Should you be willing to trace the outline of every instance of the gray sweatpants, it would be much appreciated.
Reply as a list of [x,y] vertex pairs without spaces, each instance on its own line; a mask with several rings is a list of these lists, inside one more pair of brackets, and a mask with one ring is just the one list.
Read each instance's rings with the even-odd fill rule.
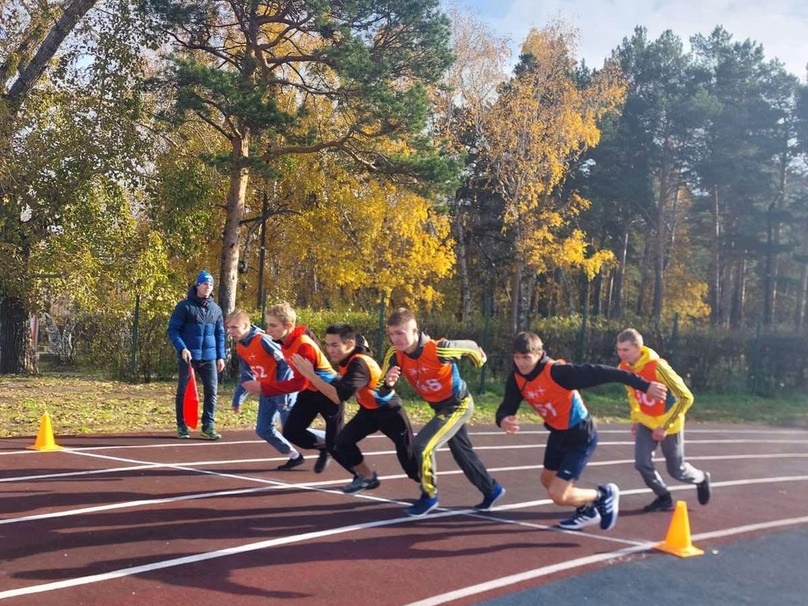
[[653,460],[653,455],[657,447],[660,446],[666,462],[667,471],[671,477],[681,482],[695,484],[702,482],[705,478],[704,472],[684,461],[684,430],[678,433],[668,435],[659,443],[652,438],[652,430],[638,423],[635,440],[635,467],[639,472],[647,486],[658,496],[664,496],[669,494],[668,487],[656,470]]

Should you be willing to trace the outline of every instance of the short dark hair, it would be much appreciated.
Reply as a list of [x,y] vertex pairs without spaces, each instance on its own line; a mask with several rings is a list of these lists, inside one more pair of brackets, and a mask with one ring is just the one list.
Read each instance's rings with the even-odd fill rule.
[[343,342],[350,340],[357,341],[357,330],[349,324],[342,322],[338,322],[332,324],[326,328],[325,335],[338,335]]
[[514,340],[513,347],[513,353],[528,354],[534,353],[539,354],[543,353],[543,344],[541,339],[537,334],[527,331],[518,333]]
[[399,326],[411,320],[415,321],[415,314],[408,308],[401,307],[394,310],[388,318],[387,321],[387,326]]

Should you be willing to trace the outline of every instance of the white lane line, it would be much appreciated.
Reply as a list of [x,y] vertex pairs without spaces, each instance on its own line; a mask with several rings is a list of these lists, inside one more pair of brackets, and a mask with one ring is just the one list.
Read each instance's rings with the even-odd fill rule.
[[[45,592],[135,575],[162,569],[185,565],[284,545],[375,528],[412,522],[414,518],[405,517],[358,524],[311,532],[280,538],[267,540],[229,548],[177,558],[111,571],[104,573],[10,590],[0,592],[0,599]],[[457,515],[453,512],[430,514],[430,519]]]
[[[278,489],[294,489],[314,491],[343,495],[341,490],[329,490],[323,487],[337,485],[341,486],[346,483],[346,479],[315,482],[301,484],[234,474],[230,474],[213,471],[195,469],[186,465],[174,464],[163,464],[158,467],[172,469],[261,484],[266,485],[258,488],[218,491],[164,498],[139,500],[105,505],[26,516],[16,518],[0,519],[0,525],[54,518],[118,509],[201,499]],[[84,452],[73,454],[118,462],[135,463],[144,463],[133,459]],[[371,498],[391,503],[400,503],[394,500]],[[142,468],[155,467],[151,464],[144,464]],[[109,472],[120,470],[113,469]],[[400,477],[406,477],[403,473]]]
[[435,606],[463,598],[472,596],[522,582],[546,576],[563,571],[586,566],[648,550],[652,548],[652,543],[637,546],[629,547],[609,552],[566,561],[489,581],[449,592],[408,604],[407,606]]
[[156,504],[172,503],[199,499],[232,496],[274,490],[282,488],[274,486],[264,486],[254,488],[212,492],[164,498],[146,499],[103,505],[49,513],[32,515],[16,518],[0,519],[0,525],[34,521],[115,510],[120,509],[152,506]]
[[[81,577],[9,590],[0,592],[0,599],[4,599],[46,592],[105,581],[234,555],[331,536],[412,522],[413,518],[406,517],[352,525],[269,540],[188,556]],[[648,542],[614,551],[560,563],[479,584],[414,603],[408,606],[430,606],[473,595],[501,587],[565,570],[595,563],[650,549],[657,543]],[[724,536],[796,524],[808,523],[808,517],[803,517],[722,530],[720,536]],[[448,511],[429,515],[429,519],[456,516],[464,512]],[[699,540],[707,537],[701,534],[691,538]],[[578,533],[580,537],[596,536]]]
[[[490,515],[506,508],[496,507],[488,513],[480,512],[473,509],[463,510],[452,510],[458,513],[462,513],[466,516],[496,522],[507,525],[513,525],[535,530],[555,532],[577,537],[584,537],[588,540],[597,540],[633,546],[643,545],[647,542],[616,537],[612,534],[605,535],[585,533],[578,531],[564,530],[554,525],[538,524]],[[521,509],[543,505],[551,505],[552,501],[546,499],[521,503],[515,507],[511,506],[507,510]],[[561,518],[563,513],[559,512]],[[444,511],[453,511],[440,509]]]
[[70,472],[62,472],[43,474],[38,474],[23,476],[12,476],[0,479],[0,483],[19,482],[27,482],[46,479],[57,479],[74,477],[79,476],[79,477],[136,471],[159,468],[168,466],[167,464],[153,463],[145,463],[133,466],[101,469],[95,470],[86,470]]
[[[722,428],[712,429],[693,429],[688,425],[685,431],[686,435],[695,434],[723,434],[738,435],[742,434],[761,435],[796,435],[804,437],[808,434],[808,430],[799,428],[789,429],[733,429],[728,425]],[[598,434],[624,434],[630,431],[630,423],[620,424],[620,428],[605,428],[598,422]],[[469,436],[481,436],[502,435],[505,433],[501,430],[479,431],[469,431]],[[540,435],[549,433],[546,429],[534,430],[527,430],[523,429],[519,431],[519,435]]]
[[[216,473],[196,469],[196,467],[285,461],[285,458],[260,458],[258,459],[237,459],[187,462],[182,464],[142,462],[138,465],[103,469],[21,476],[13,476],[0,479],[0,483],[25,482],[47,479],[56,479],[140,471],[149,469],[170,468],[178,468],[195,472],[217,475]],[[808,453],[775,453],[771,454],[760,454],[688,456],[688,460],[697,461],[746,460],[808,458]],[[520,465],[516,466],[489,467],[489,473],[500,472],[539,470],[543,465]],[[634,464],[633,459],[615,459],[607,461],[590,461],[588,467]],[[395,451],[376,451],[363,453],[367,456],[379,456],[395,454]],[[231,477],[264,483],[266,480],[252,476],[237,475]],[[380,479],[400,479],[406,477],[402,474],[384,476]],[[104,456],[106,460],[125,461],[138,461],[131,459],[123,459],[118,457]],[[459,470],[445,470],[441,475],[449,475],[463,473]],[[342,481],[343,480],[327,482],[318,482],[317,485],[325,485]],[[664,460],[657,456],[654,460],[659,462]],[[81,452],[69,451],[81,455]]]
[[[777,444],[800,445],[808,445],[808,440],[760,439],[744,439],[718,439],[700,440],[686,439],[686,445],[689,446],[699,444],[713,445],[722,444]],[[545,448],[545,443],[538,444],[490,445],[474,445],[474,451],[490,450]],[[598,447],[607,446],[634,446],[634,440],[630,439],[623,441],[598,441]],[[447,447],[441,450],[448,450]]]
[[[122,445],[114,445],[79,447],[64,447],[65,450],[78,451],[117,450],[146,449],[179,448],[199,447],[208,448],[246,444],[255,444],[259,443],[266,444],[263,440],[222,440],[216,441],[204,440],[178,441],[154,444]],[[15,455],[26,455],[47,454],[55,451],[40,451],[27,448],[0,452],[0,456]],[[107,436],[94,436],[86,439],[103,440],[127,439],[126,437],[114,434]],[[81,436],[62,436],[71,439],[79,439]],[[155,436],[154,440],[161,440],[160,436]],[[59,436],[57,436],[57,444]]]
[[[182,565],[280,545],[328,536],[411,521],[409,517],[392,519],[315,532],[279,539],[275,539],[247,545],[144,565],[101,574],[23,588],[0,593],[0,599],[65,588],[78,585],[104,581],[169,567]],[[151,502],[161,503],[199,498],[209,498],[245,492],[281,488],[318,489],[303,485],[295,485],[254,478],[243,478],[248,480],[265,482],[273,486],[239,491],[226,491],[165,499],[156,499]],[[808,475],[722,482],[713,482],[714,487],[758,484],[763,483],[780,483],[792,481],[808,480]],[[467,510],[446,510],[430,516],[430,519],[467,514],[490,519],[503,523],[519,523],[512,520],[504,520]],[[549,498],[498,507],[494,511],[506,511],[550,504]],[[630,547],[612,554],[629,553],[646,548],[645,544],[635,544]],[[574,533],[578,536],[631,543],[622,539]],[[624,495],[645,493],[648,489],[624,490]],[[136,506],[149,501],[143,501],[115,505],[106,507]],[[85,454],[89,456],[117,460],[115,457]],[[690,486],[673,486],[673,490],[688,489]],[[538,528],[566,532],[551,528],[537,525]],[[564,570],[567,563],[561,563],[559,570]],[[375,498],[374,500],[396,503],[385,499]],[[755,525],[755,528],[766,528],[765,525]],[[66,511],[54,515],[67,515]],[[16,520],[8,520],[3,523],[10,523]],[[191,468],[187,469],[191,471],[198,471]]]
[[[804,436],[808,433],[808,429],[799,428],[787,429],[769,429],[765,428],[753,429],[734,429],[727,425],[719,429],[715,429],[692,427],[689,423],[685,431],[687,435],[695,433],[700,434],[706,434],[725,433],[734,435],[741,434],[759,434],[800,435]],[[624,424],[625,429],[598,429],[599,433],[622,433],[629,430],[630,423]]]
[[[90,476],[176,466],[180,464],[174,463],[158,463],[142,461],[140,465],[102,469],[20,476],[11,476],[0,479],[0,483],[66,478],[78,476]],[[711,455],[688,455],[687,460],[700,461],[743,459],[791,458],[801,458],[808,457],[808,453],[771,453],[773,454]],[[214,466],[253,463],[273,463],[287,461],[286,457],[269,457],[264,458],[230,459],[198,461],[192,461],[181,464],[185,467]],[[633,464],[633,460],[624,459],[605,461],[589,461],[588,466],[593,466]],[[488,471],[507,471],[529,469],[540,469],[541,465],[492,468]],[[364,456],[383,456],[395,454],[393,450],[363,452]],[[532,448],[541,448],[545,446],[524,445],[516,447],[512,446],[496,448],[508,450]],[[86,454],[86,450],[66,449],[60,452],[70,454]],[[103,457],[109,460],[126,461],[136,461],[138,460],[109,456]],[[490,450],[494,448],[475,447],[475,450]],[[654,461],[663,461],[661,457],[657,455]],[[440,452],[448,452],[448,449],[441,449]],[[442,473],[453,473],[451,470]]]
[[725,537],[743,533],[755,532],[763,530],[768,530],[780,527],[785,527],[804,522],[808,522],[808,516],[805,517],[789,519],[777,520],[769,522],[752,524],[722,530],[700,533],[692,536],[691,539],[698,541]]
[[[737,480],[732,480],[717,482],[715,481],[711,482],[711,486],[716,488],[723,487],[748,486],[762,484],[791,482],[802,481],[808,481],[808,475],[800,475],[798,476],[791,476],[752,478]],[[514,509],[523,509],[527,507],[541,506],[552,504],[551,499],[543,499],[539,500],[512,504],[505,504],[496,506],[492,511],[506,511]],[[650,489],[643,487],[643,488],[620,490],[620,496],[626,496],[637,495],[649,493]],[[668,487],[671,492],[693,490],[692,485],[676,485]]]
[[[155,436],[154,439],[166,440],[167,443],[130,445],[114,445],[79,447],[66,447],[73,451],[119,450],[136,449],[152,449],[200,447],[204,448],[251,444],[265,444],[263,440],[256,439],[244,440],[222,440],[214,442],[204,440],[174,441],[168,437]],[[733,435],[777,435],[806,437],[808,431],[801,429],[734,429],[730,428],[710,429],[696,429],[688,427],[686,431],[687,435],[695,434],[716,435],[728,434]],[[23,454],[30,455],[41,454],[41,451],[32,450],[27,448],[21,448],[17,450],[1,451],[0,456],[19,455]],[[501,436],[505,434],[501,430],[469,431],[469,436]],[[598,428],[599,434],[626,434],[629,430],[629,424],[625,423],[625,428],[616,429]],[[523,429],[518,434],[523,436],[532,435],[545,435],[549,432],[543,429],[533,430]],[[121,436],[110,434],[110,436],[88,436],[84,439],[126,439],[126,436]],[[365,439],[371,440],[382,439],[387,440],[386,436],[379,434],[373,434]],[[82,436],[62,436],[69,439],[80,438]],[[711,441],[703,441],[700,443],[711,443]],[[601,442],[602,445],[610,442]]]
[[[67,517],[120,509],[133,508],[210,498],[226,497],[233,495],[254,493],[273,490],[292,489],[308,490],[342,495],[341,490],[328,490],[326,486],[343,485],[345,480],[334,480],[297,484],[244,476],[235,476],[250,481],[266,484],[262,487],[216,491],[171,497],[139,500],[18,517],[0,519],[0,525],[6,525],[48,519]],[[808,476],[782,476],[739,480],[715,481],[711,484],[713,488],[787,482],[808,480]],[[548,499],[530,501],[497,506],[493,511],[504,511],[551,505],[552,501]],[[404,502],[380,497],[367,493],[363,493],[355,497],[388,504],[405,504]],[[625,496],[649,493],[649,489],[648,488],[621,490],[621,495]],[[403,473],[398,475],[381,476],[380,480],[386,481],[407,478]],[[675,485],[669,487],[671,491],[692,490],[691,485]],[[449,511],[473,513],[476,517],[486,515],[472,510],[445,510]],[[457,469],[443,474],[447,475],[463,473]],[[519,468],[502,468],[489,470],[493,472]]]
[[[438,606],[456,600],[473,596],[522,582],[539,578],[563,571],[586,566],[632,554],[652,549],[656,543],[647,543],[640,546],[626,548],[602,554],[598,554],[535,569],[470,586],[418,601],[410,603],[406,606]],[[808,523],[808,516],[725,529],[720,531],[695,535],[690,538],[696,541],[719,537],[723,537],[776,528],[804,524]]]

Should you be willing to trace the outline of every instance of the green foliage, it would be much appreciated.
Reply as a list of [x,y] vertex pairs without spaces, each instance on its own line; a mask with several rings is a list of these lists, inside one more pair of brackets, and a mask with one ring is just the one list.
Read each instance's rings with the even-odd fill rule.
[[[219,232],[221,219],[214,204],[222,197],[221,173],[190,157],[185,153],[178,155],[176,149],[170,149],[158,158],[158,172],[156,180],[151,184],[145,206],[147,215],[152,224],[162,232],[169,258],[197,258],[210,248],[211,234]],[[191,148],[202,143],[193,139],[186,145]]]
[[[216,0],[145,0],[141,6],[175,42],[179,52],[168,58],[173,68],[153,80],[172,95],[168,104],[171,125],[199,120],[219,135],[230,151],[227,160],[222,149],[196,151],[216,168],[229,168],[220,263],[219,299],[225,312],[234,308],[244,214],[249,205],[249,182],[257,163],[280,164],[291,158],[334,150],[366,170],[408,171],[408,178],[439,177],[444,187],[449,180],[449,164],[425,146],[408,146],[408,142],[423,134],[428,114],[426,86],[435,82],[450,62],[447,19],[439,13],[437,0],[376,0],[369,2],[325,2],[321,0],[294,0],[283,4],[262,0],[243,7]],[[316,252],[301,247],[299,255],[317,263]],[[311,194],[325,198],[329,192],[312,189]],[[420,276],[407,273],[412,283]],[[345,285],[353,289],[358,281]]]
[[104,376],[132,382],[150,382],[154,380],[169,380],[177,373],[177,354],[166,335],[170,312],[155,313],[143,307],[137,323],[137,346],[135,350],[135,364],[132,368],[134,307],[128,315],[104,311],[93,314],[84,314],[79,321],[75,338],[81,349],[81,365],[85,372],[92,374],[100,372]]
[[186,112],[194,112],[207,121],[217,121],[220,115],[237,116],[244,125],[259,130],[281,131],[292,127],[296,122],[294,115],[280,110],[276,98],[267,96],[264,87],[234,72],[224,71],[200,62],[194,58],[173,57],[174,71],[171,75],[178,92],[173,114],[167,116],[176,127],[183,123]]
[[[494,387],[509,370],[514,261],[529,260],[521,283],[529,315],[565,316],[530,322],[558,358],[614,363],[612,336],[627,323],[635,324],[697,390],[778,394],[801,388],[805,381],[804,320],[808,198],[802,165],[808,145],[807,88],[749,41],[736,42],[723,28],[695,38],[692,55],[672,31],[650,41],[641,28],[615,52],[629,86],[621,115],[603,115],[604,107],[617,108],[623,87],[606,72],[579,67],[554,28],[542,39],[531,34],[516,78],[500,92],[498,122],[490,112],[496,78],[480,71],[457,108],[459,86],[434,88],[451,59],[447,47],[448,24],[436,0],[299,1],[235,4],[221,0],[144,0],[138,13],[127,0],[113,0],[81,21],[18,108],[0,100],[0,290],[22,327],[39,308],[78,323],[79,360],[130,379],[134,297],[142,297],[135,376],[144,380],[173,374],[173,356],[164,337],[165,317],[201,265],[227,275],[221,251],[244,251],[244,273],[230,273],[239,299],[255,301],[258,221],[265,196],[268,202],[265,280],[271,298],[288,298],[305,307],[334,309],[314,323],[349,317],[362,324],[375,348],[385,339],[374,307],[384,294],[388,305],[406,303],[424,310],[423,327],[434,336],[471,337],[486,345],[491,357],[483,379]],[[58,3],[25,3],[31,15],[4,13],[0,51],[0,91],[5,93],[59,16]],[[587,281],[599,268],[588,300],[624,320],[609,322],[590,317],[582,335],[580,311],[587,302]],[[665,291],[656,323],[648,320],[654,276]],[[533,138],[532,161],[506,166],[520,142]],[[495,138],[481,136],[487,123],[503,142],[500,164],[485,157]],[[501,167],[500,177],[518,196],[493,193],[484,183]],[[554,59],[564,77],[527,87]],[[749,332],[770,302],[764,323],[780,327],[758,336]],[[177,37],[172,57],[144,52],[146,48],[164,50],[167,33]],[[594,250],[610,251],[622,261],[619,275]],[[500,65],[494,43],[480,60],[488,68]],[[502,230],[509,212],[521,219],[520,232]],[[673,314],[682,317],[683,330],[671,335]],[[463,162],[467,187],[454,191]],[[478,310],[490,303],[495,315],[487,320]],[[513,119],[538,113],[545,118],[519,123]],[[292,22],[272,22],[282,7]],[[719,330],[698,324],[709,313]],[[452,266],[455,249],[468,269]],[[454,78],[473,75],[463,62]],[[19,353],[2,343],[6,359]]]
[[[414,134],[425,124],[428,108],[423,83],[435,82],[451,60],[447,49],[448,21],[438,12],[436,0],[410,0],[334,3],[311,0],[288,2],[281,17],[274,2],[256,2],[249,11],[234,11],[228,3],[215,1],[155,0],[143,2],[141,7],[167,30],[174,32],[187,53],[172,56],[174,69],[164,80],[176,89],[175,121],[191,111],[229,137],[245,128],[274,134],[286,144],[307,146],[343,136],[327,131],[332,127],[346,133],[359,146],[367,146],[373,138],[388,133]],[[340,99],[330,107],[330,126],[314,131],[300,127],[302,118],[316,109],[317,98]],[[224,50],[210,34],[215,28],[230,42]],[[244,31],[252,31],[255,38],[243,38]],[[286,25],[280,29],[275,21],[282,20]],[[292,91],[301,92],[301,96],[289,96]]]
[[[13,13],[4,13],[3,41],[0,45],[0,97],[6,97],[7,85],[15,86],[14,78],[37,77],[23,98],[16,98],[0,130],[0,248],[6,253],[8,273],[0,272],[0,291],[21,303],[20,317],[10,320],[16,323],[51,302],[53,290],[72,288],[83,306],[90,307],[102,296],[105,268],[115,265],[114,258],[125,258],[126,234],[131,235],[134,222],[130,204],[137,183],[144,149],[143,133],[137,125],[144,108],[140,85],[142,66],[137,27],[133,27],[127,2],[111,2],[113,10],[93,12],[75,28],[75,37],[62,41],[61,35],[69,34],[75,24],[61,21],[68,12],[48,3],[30,4],[28,18],[4,20]],[[32,54],[37,47],[54,58],[46,75],[5,72],[5,52],[25,49]],[[25,342],[3,342],[5,360],[23,360],[26,355]],[[94,3],[71,3],[72,14],[82,16]],[[50,32],[58,44],[39,46]],[[32,56],[25,56],[23,69],[32,66]]]

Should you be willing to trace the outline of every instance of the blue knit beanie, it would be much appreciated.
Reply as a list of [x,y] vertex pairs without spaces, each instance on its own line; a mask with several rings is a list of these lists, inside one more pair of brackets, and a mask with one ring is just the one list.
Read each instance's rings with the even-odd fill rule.
[[197,277],[196,282],[197,286],[202,284],[208,282],[212,285],[214,282],[213,276],[206,270],[202,270]]

